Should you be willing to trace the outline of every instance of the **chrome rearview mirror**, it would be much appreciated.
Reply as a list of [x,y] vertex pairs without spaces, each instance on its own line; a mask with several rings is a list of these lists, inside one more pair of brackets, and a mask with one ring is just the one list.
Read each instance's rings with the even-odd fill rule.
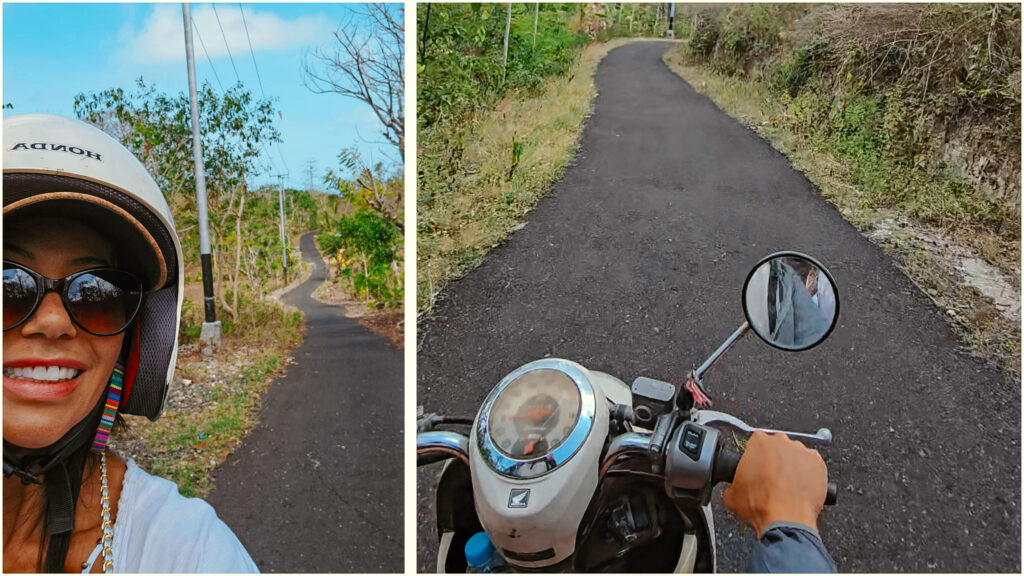
[[760,338],[772,346],[785,350],[798,351],[809,349],[823,341],[833,330],[839,314],[839,300],[835,282],[827,269],[811,257],[795,252],[779,252],[766,257],[756,265],[746,279],[743,290],[743,309],[749,325]]

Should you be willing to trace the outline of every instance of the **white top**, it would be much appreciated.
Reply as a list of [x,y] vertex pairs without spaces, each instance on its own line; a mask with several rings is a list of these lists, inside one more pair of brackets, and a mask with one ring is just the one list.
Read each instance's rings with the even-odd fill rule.
[[213,508],[201,499],[181,497],[175,484],[165,479],[150,475],[142,470],[131,460],[127,460],[127,470],[124,477],[113,534],[112,550],[114,571],[121,573],[258,573],[258,569],[236,536],[217,516]]

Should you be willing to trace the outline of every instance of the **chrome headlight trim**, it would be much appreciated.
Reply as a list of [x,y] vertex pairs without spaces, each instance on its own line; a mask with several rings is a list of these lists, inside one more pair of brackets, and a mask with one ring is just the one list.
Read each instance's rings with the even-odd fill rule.
[[[584,368],[573,362],[561,359],[542,359],[523,365],[503,378],[487,397],[481,407],[476,424],[477,447],[482,458],[492,470],[503,476],[516,479],[529,479],[539,477],[554,471],[574,456],[584,445],[594,425],[597,406],[597,400],[594,388]],[[491,438],[489,422],[492,408],[500,395],[510,384],[525,374],[536,370],[555,370],[568,376],[576,386],[580,396],[580,412],[573,429],[564,442],[543,456],[524,460],[512,458],[502,453]]]

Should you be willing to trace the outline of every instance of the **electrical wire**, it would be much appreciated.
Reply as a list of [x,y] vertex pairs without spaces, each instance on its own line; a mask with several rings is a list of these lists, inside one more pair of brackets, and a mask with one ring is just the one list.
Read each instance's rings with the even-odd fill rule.
[[242,18],[243,24],[247,38],[251,56],[253,61],[259,85],[261,90],[261,94],[265,100],[267,99],[264,90],[258,67],[252,46],[251,37],[248,30],[243,8],[241,3],[238,4]]
[[241,81],[231,53],[229,45],[216,9],[216,3],[211,3],[215,16],[222,35],[229,58],[236,76],[236,80],[240,83]]
[[193,29],[196,35],[199,40],[209,65],[214,75],[221,92],[225,91],[214,66],[213,65],[201,36],[198,30],[198,26],[193,18],[190,18]]
[[[226,50],[234,72],[236,76],[236,82],[242,83],[228,43],[215,3],[211,3]],[[251,38],[248,32],[247,26],[241,4],[238,5],[242,11],[242,19],[253,60],[259,84],[264,101],[266,97],[252,47]],[[275,172],[280,173],[273,159],[271,154],[264,143],[260,141],[260,148],[266,157],[267,167]],[[279,142],[277,143],[278,153],[285,167],[285,173],[290,173],[281,151]],[[226,92],[221,84],[218,77],[218,82],[222,91]],[[197,29],[194,22],[193,27]],[[209,62],[209,56],[207,52],[207,57]],[[203,47],[205,52],[205,44]],[[202,41],[200,37],[201,45]]]
[[[255,56],[250,34],[247,27],[247,23],[242,4],[238,3],[239,8],[243,23],[244,29],[249,47],[251,57],[253,62],[256,75],[263,99],[267,100],[257,62]],[[277,143],[278,154],[285,166],[285,172],[288,173],[287,165],[281,152],[279,143]],[[269,158],[271,154],[267,148],[263,147],[261,142],[261,146]],[[277,168],[275,161],[274,166],[275,172],[280,172]]]

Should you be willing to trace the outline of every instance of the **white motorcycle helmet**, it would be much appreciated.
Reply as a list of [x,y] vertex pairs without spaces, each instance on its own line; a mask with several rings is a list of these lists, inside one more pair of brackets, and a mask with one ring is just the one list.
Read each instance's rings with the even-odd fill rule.
[[3,214],[5,220],[16,213],[20,217],[38,214],[63,215],[95,224],[112,238],[124,257],[125,267],[144,278],[146,293],[134,326],[125,333],[130,342],[126,359],[124,385],[119,412],[143,416],[155,421],[160,416],[174,371],[184,283],[182,253],[169,206],[155,182],[138,159],[115,139],[92,125],[77,120],[45,114],[11,115],[3,119]]

